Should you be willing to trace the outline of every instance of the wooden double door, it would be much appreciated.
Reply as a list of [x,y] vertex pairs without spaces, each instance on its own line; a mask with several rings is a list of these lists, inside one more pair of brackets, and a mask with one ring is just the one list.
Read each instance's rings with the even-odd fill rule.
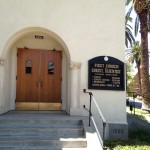
[[61,106],[61,85],[62,63],[62,55],[61,51],[43,50],[27,49],[23,49],[19,48],[18,50],[17,57],[17,75],[16,79],[17,83],[16,94],[16,110],[60,110]]

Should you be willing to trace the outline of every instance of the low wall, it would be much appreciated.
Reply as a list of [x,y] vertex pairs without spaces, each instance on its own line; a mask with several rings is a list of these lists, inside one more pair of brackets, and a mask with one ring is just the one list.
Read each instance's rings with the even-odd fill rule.
[[133,116],[134,115],[127,114],[128,129],[129,135],[130,136],[134,134],[134,132],[138,130],[138,129],[142,129],[146,130],[150,132],[150,123],[144,121],[140,119]]

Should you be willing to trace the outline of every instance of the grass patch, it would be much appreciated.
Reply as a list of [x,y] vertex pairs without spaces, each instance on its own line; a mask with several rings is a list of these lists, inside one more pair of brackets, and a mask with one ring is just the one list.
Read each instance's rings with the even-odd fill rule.
[[136,117],[146,122],[148,122],[146,118],[145,117],[145,116],[137,114],[135,114],[135,118]]
[[[144,111],[140,109],[136,108],[135,107],[135,112],[136,114],[140,114],[146,116],[150,116],[150,113],[148,111]],[[131,113],[130,108],[131,107],[126,107],[126,111],[129,113]],[[134,112],[134,107],[132,113],[133,115]]]
[[150,132],[145,131],[147,130],[140,129],[136,131],[135,131],[133,135],[126,141],[119,140],[115,141],[106,141],[105,144],[105,150],[150,150]]

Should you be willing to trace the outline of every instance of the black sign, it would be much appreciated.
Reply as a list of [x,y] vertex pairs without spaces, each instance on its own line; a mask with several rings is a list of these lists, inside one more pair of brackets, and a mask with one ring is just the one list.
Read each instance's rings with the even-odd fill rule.
[[89,66],[88,75],[88,88],[91,89],[109,90],[125,90],[124,79],[124,63],[121,61],[113,57],[107,56],[98,56],[100,57],[96,57],[90,60],[89,61],[88,68]]

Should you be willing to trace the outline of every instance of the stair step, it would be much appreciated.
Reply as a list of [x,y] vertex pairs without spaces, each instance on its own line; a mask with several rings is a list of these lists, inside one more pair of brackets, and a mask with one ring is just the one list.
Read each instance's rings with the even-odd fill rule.
[[7,136],[2,136],[4,137],[0,137],[0,141],[5,141],[3,142],[7,141],[5,142],[10,141],[8,142],[16,140],[14,141],[17,141],[23,140],[21,141],[29,140],[60,140],[62,138],[67,139],[71,138],[74,139],[78,138],[77,139],[81,138],[79,139],[86,139],[81,136],[71,137],[67,136],[69,137],[57,137],[53,136],[52,138],[52,136],[48,137],[47,135],[47,137],[43,136],[44,137],[40,136],[39,137],[33,136],[14,136],[16,137],[10,136],[5,137]]
[[70,124],[74,123],[72,124],[77,123],[80,121],[77,119],[64,119],[66,118],[62,119],[57,120],[59,119],[50,119],[46,118],[42,119],[43,118],[39,119],[41,118],[23,118],[23,119],[16,117],[18,118],[11,118],[13,117],[9,118],[2,118],[4,117],[0,118],[2,124],[3,123],[7,123],[7,122],[11,123],[12,122],[19,123],[23,122],[21,123],[37,123],[41,122],[46,123],[53,123],[51,122],[55,123],[59,123],[61,121],[63,123],[72,123]]
[[5,129],[0,129],[0,141],[3,137],[7,138],[11,138],[12,135],[13,138],[17,137],[18,139],[19,135],[21,137],[25,136],[24,137],[32,136],[33,138],[34,136],[38,137],[42,136],[47,137],[55,137],[60,138],[58,137],[63,137],[67,138],[68,137],[72,138],[79,137],[83,137],[84,133],[84,132],[83,128],[49,128],[45,129],[44,127],[44,129],[38,128],[23,128],[19,129],[3,128]]
[[87,148],[52,148],[48,146],[49,147],[46,146],[42,146],[44,147],[27,147],[29,148],[21,147],[17,148],[19,147],[0,147],[1,150],[87,150]]
[[70,127],[70,128],[72,127],[73,128],[77,126],[79,127],[80,126],[82,127],[83,126],[82,121],[83,120],[58,120],[42,119],[0,119],[0,128],[7,127],[12,127],[10,128],[16,127],[14,128],[19,127],[19,128],[30,127],[53,127],[57,128],[62,127]]
[[42,147],[57,148],[80,148],[87,147],[87,142],[86,140],[81,138],[80,140],[80,138],[76,139],[68,139],[70,138],[66,139],[52,140],[30,140],[32,139],[25,140],[19,139],[21,140],[13,141],[0,141],[0,149],[5,148],[3,147],[8,148],[12,147],[23,148],[21,147],[28,149],[29,147],[32,148],[41,148],[45,149]]

